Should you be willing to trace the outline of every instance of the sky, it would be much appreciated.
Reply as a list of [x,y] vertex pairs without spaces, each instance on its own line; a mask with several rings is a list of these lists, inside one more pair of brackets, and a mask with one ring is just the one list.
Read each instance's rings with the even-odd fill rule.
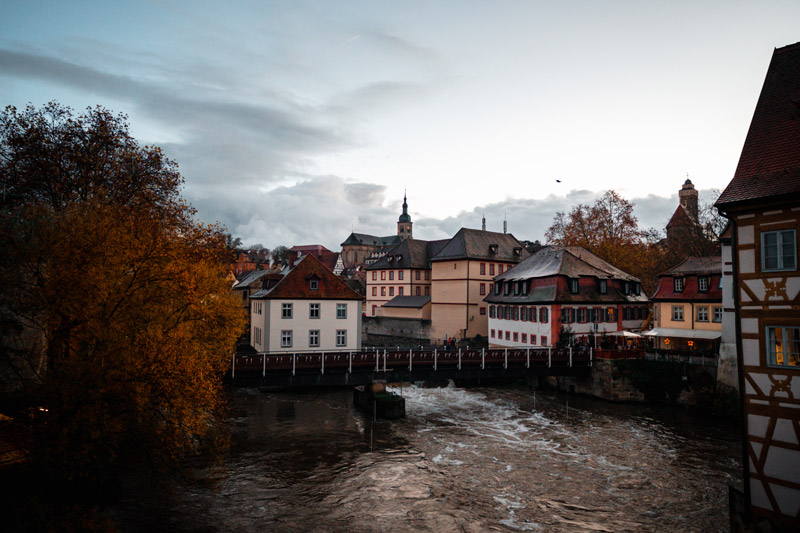
[[185,179],[184,195],[204,222],[219,222],[246,244],[283,245],[322,244],[336,252],[351,231],[392,236],[406,192],[416,239],[439,239],[451,236],[461,227],[479,228],[485,215],[489,231],[502,231],[504,218],[517,239],[542,240],[556,213],[593,200],[610,188],[634,203],[640,226],[662,230],[678,204],[677,192],[688,175],[699,191],[702,204],[731,180],[773,50],[800,41],[800,1],[744,1],[412,1],[76,1],[0,0],[0,106],[22,107],[56,101],[79,111],[96,104],[128,116],[131,133],[143,144],[160,146],[178,164]]

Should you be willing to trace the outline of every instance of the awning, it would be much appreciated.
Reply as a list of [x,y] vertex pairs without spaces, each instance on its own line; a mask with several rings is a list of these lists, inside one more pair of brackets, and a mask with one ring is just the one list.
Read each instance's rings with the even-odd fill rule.
[[622,330],[624,331],[620,331],[608,334],[610,336],[621,336],[627,338],[638,338],[642,337],[642,335],[628,331]]
[[645,336],[658,337],[675,337],[680,338],[703,339],[713,340],[721,337],[721,331],[685,329],[674,328],[655,328],[642,334]]

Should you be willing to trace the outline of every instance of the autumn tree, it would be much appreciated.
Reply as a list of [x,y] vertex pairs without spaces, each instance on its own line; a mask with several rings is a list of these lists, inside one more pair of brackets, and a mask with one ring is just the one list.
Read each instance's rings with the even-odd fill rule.
[[20,112],[9,106],[0,116],[0,180],[4,194],[0,206],[0,326],[0,377],[5,410],[27,425],[30,459],[53,478],[92,485],[112,477],[121,463],[136,460],[158,472],[173,467],[188,454],[196,453],[214,438],[221,402],[221,378],[244,319],[239,305],[230,297],[224,263],[231,261],[223,232],[218,227],[199,224],[179,194],[182,180],[175,163],[166,158],[158,148],[141,146],[130,136],[125,118],[98,107],[76,116],[70,109],[52,103],[40,109],[29,107]]
[[657,245],[659,235],[654,229],[644,230],[639,228],[637,218],[633,212],[634,205],[610,189],[592,205],[582,204],[573,207],[569,213],[557,212],[553,222],[545,234],[548,243],[569,246],[579,246],[588,250],[616,267],[641,279],[646,293],[650,293],[655,289],[658,273],[663,270],[663,251]]

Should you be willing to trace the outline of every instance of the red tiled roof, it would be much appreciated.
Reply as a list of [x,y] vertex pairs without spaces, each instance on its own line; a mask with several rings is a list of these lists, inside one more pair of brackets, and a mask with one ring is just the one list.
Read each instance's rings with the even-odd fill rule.
[[668,228],[679,227],[696,226],[697,222],[693,218],[687,211],[683,205],[679,205],[669,221],[666,227]]
[[320,253],[318,258],[329,270],[333,271],[335,267],[338,260],[340,254],[338,252],[324,251]]
[[[362,296],[352,289],[316,258],[312,255],[306,255],[272,288],[260,291],[254,294],[250,299],[312,299],[319,300],[328,299],[351,300],[363,300]],[[310,288],[309,279],[319,279],[318,289],[314,290]]]
[[784,198],[797,200],[800,190],[800,42],[774,51],[734,177],[720,196],[716,205],[724,210],[749,201]]

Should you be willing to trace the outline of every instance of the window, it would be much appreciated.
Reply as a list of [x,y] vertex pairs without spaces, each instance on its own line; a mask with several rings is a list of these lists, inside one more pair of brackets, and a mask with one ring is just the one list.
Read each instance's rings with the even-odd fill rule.
[[623,320],[629,320],[630,318],[630,308],[626,307],[623,307]]
[[593,308],[592,310],[591,308],[592,317],[592,321],[593,323],[597,323],[601,322],[601,313],[602,309],[600,308]]
[[373,296],[377,296],[377,287],[372,287],[372,294]]
[[598,281],[599,288],[599,292],[602,294],[606,294],[607,292],[607,280],[603,279],[602,279]]
[[521,287],[521,291],[523,295],[527,295],[528,293],[528,282],[524,281],[522,281],[521,283],[520,281]]
[[512,282],[508,281],[510,282],[503,282],[502,284],[504,288],[504,295],[509,295],[511,291],[511,284]]
[[403,280],[404,278],[404,272],[402,271],[398,271],[398,280]]
[[520,285],[519,281],[513,282],[514,284],[514,295],[519,295],[520,289]]
[[376,316],[376,310],[377,306],[375,305],[373,305],[372,308],[372,316]]
[[394,280],[394,271],[389,271],[389,280]]
[[498,330],[497,333],[497,338],[502,340],[503,336],[503,332],[502,330]]
[[421,287],[417,286],[415,289],[415,293],[417,296],[421,295]]
[[713,307],[713,322],[720,323],[722,320],[723,309],[720,307]]
[[494,276],[495,274],[495,266],[494,264],[490,264],[489,267],[489,271],[491,276]]
[[309,289],[312,290],[318,290],[319,285],[317,284],[319,283],[318,280],[309,280]]
[[282,308],[281,318],[284,319],[291,319],[293,314],[293,304],[291,303],[284,303],[283,302],[281,310]]
[[486,271],[486,264],[484,263],[480,263],[480,273],[481,275],[485,275]]
[[498,319],[505,319],[506,314],[505,311],[505,306],[498,306]]
[[770,326],[766,328],[767,360],[769,366],[790,366],[795,367],[800,366],[800,327],[786,327]]
[[425,292],[425,296],[429,296],[430,294],[430,287],[428,286],[426,286],[424,292]]
[[542,346],[546,346],[547,344],[547,337],[545,336],[541,336],[541,344]]
[[495,292],[495,294],[500,294],[502,289],[502,281],[498,281],[494,286]]
[[494,305],[490,305],[489,308],[489,318],[495,318],[496,316],[495,311],[495,307]]
[[309,347],[319,347],[320,345],[320,331],[318,330],[309,330]]
[[372,275],[372,280],[377,280],[377,272],[374,272],[373,270]]
[[347,330],[336,330],[336,345],[337,347],[341,347],[346,346],[347,342]]
[[547,323],[549,319],[549,312],[548,308],[544,307],[539,310],[540,323]]
[[346,319],[347,317],[347,304],[345,303],[337,303],[336,306],[336,318],[339,319]]
[[486,293],[486,284],[484,283],[480,283],[480,295],[485,295]]
[[537,340],[537,336],[532,334],[530,338],[530,344],[535,345]]
[[797,253],[795,241],[795,230],[780,230],[782,231],[761,232],[761,249],[762,271],[771,271],[795,270],[797,266]]
[[480,312],[479,310],[480,315],[486,315],[486,308],[484,307],[480,307]]
[[510,331],[505,331],[505,340],[510,340]]
[[684,288],[684,279],[682,278],[674,278],[674,292],[682,292]]
[[421,274],[419,270],[415,271],[415,278],[416,280],[420,280],[421,276]]
[[501,264],[499,264],[498,267],[498,274],[502,274],[504,270],[504,266]]
[[579,308],[577,311],[577,322],[580,323],[585,323],[586,321],[586,311],[588,311],[584,308]]
[[386,278],[386,273],[385,271],[381,271],[381,280],[385,280]]
[[615,309],[611,307],[607,308],[606,309],[606,322],[614,322],[615,320]]
[[381,296],[386,296],[386,287],[381,287]]
[[281,330],[281,347],[287,348],[288,347],[292,347],[292,330]]
[[707,292],[709,289],[709,278],[706,276],[700,276],[698,279],[698,288],[700,292]]
[[495,331],[496,330],[492,329],[491,328],[490,333],[491,338],[495,338]]
[[389,296],[394,296],[394,287],[389,287]]
[[424,279],[427,280],[431,279],[430,278],[430,271],[425,271]]
[[513,307],[513,320],[518,321],[519,319],[519,307],[515,307],[517,306]]
[[570,292],[574,294],[578,293],[578,279],[569,279],[569,288]]
[[573,310],[566,308],[562,308],[561,311],[561,322],[567,324],[572,322],[571,317],[571,311]]
[[320,317],[320,304],[318,303],[310,303],[309,306],[309,318],[312,319],[319,319]]
[[258,327],[254,327],[254,342],[257,346],[261,344],[261,329]]
[[522,344],[527,343],[527,335],[526,333],[522,333],[521,336],[521,342],[524,343]]
[[521,320],[524,321],[528,321],[528,308],[526,307],[522,307],[521,310]]
[[708,306],[699,306],[697,309],[697,321],[700,322],[708,322],[709,320],[709,310]]
[[626,281],[625,283],[624,281],[624,294],[626,295],[630,295],[631,291],[630,283]]
[[402,296],[403,294],[404,296],[404,288],[405,287],[402,286],[398,287],[398,295]]
[[518,332],[514,332],[513,335],[513,341],[515,342],[519,342],[519,336]]
[[683,306],[677,305],[673,305],[672,308],[672,320],[675,321],[683,321],[684,319]]

